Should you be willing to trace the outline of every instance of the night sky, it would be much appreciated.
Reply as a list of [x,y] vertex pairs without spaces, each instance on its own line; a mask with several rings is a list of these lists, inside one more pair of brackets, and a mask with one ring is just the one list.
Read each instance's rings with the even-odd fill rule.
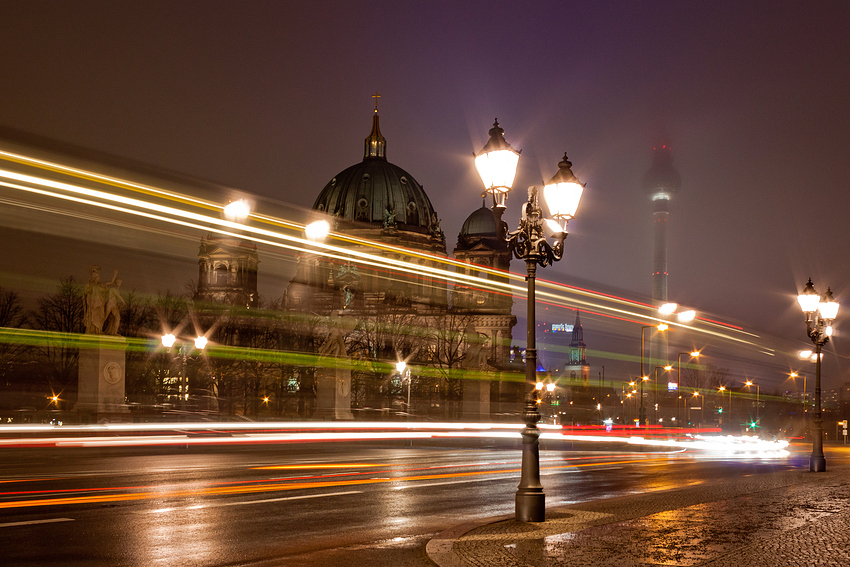
[[[646,301],[652,287],[652,206],[640,187],[655,143],[670,143],[683,188],[671,203],[668,256],[670,299],[714,317],[808,346],[803,319],[794,298],[809,276],[821,292],[829,285],[846,306],[828,350],[826,386],[850,380],[849,346],[842,336],[850,310],[850,237],[846,191],[850,183],[850,5],[843,2],[357,2],[119,2],[24,1],[0,3],[0,125],[307,208],[334,174],[362,159],[363,140],[369,133],[376,90],[388,159],[408,171],[423,185],[442,220],[450,252],[465,216],[481,205],[481,185],[471,161],[497,117],[509,142],[524,152],[505,218],[514,226],[526,187],[552,177],[565,150],[587,187],[561,262],[539,274],[543,277],[609,291]],[[16,281],[12,274],[55,271],[56,280],[75,265],[82,280],[93,255],[82,237],[78,246],[40,255],[22,246],[7,256],[2,284]],[[198,234],[179,244],[189,257],[172,290],[194,275]],[[285,273],[260,284],[263,294],[281,294]],[[32,236],[27,243],[49,248],[52,236]],[[595,349],[592,323],[586,320],[586,341]]]

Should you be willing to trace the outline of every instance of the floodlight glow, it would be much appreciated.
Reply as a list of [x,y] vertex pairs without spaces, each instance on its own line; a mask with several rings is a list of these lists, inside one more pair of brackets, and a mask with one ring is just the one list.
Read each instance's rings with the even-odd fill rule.
[[163,335],[161,338],[162,345],[167,348],[171,348],[174,344],[177,338],[172,334],[168,333],[170,334]]
[[204,336],[199,336],[194,340],[194,344],[197,349],[203,350],[206,346],[208,342],[207,338]]
[[659,313],[665,315],[669,315],[675,312],[678,307],[678,303],[674,303],[666,303],[661,305],[658,309]]
[[689,322],[693,320],[696,316],[696,312],[693,310],[688,310],[682,312],[677,315],[678,320],[683,323]]
[[315,241],[323,241],[330,231],[330,224],[325,220],[318,220],[306,225],[305,232],[308,239]]
[[228,203],[228,205],[224,207],[224,216],[229,220],[239,222],[243,221],[250,215],[250,207],[246,201],[242,199]]

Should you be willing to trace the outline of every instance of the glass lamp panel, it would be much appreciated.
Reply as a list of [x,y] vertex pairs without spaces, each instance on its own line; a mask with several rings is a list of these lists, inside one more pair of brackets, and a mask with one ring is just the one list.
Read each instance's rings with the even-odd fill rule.
[[584,188],[579,182],[562,182],[560,183],[548,184],[544,186],[544,196],[551,215],[557,219],[570,219],[574,218]]
[[817,311],[820,297],[816,294],[810,294],[802,293],[797,296],[798,301],[802,311],[805,313],[813,313]]
[[801,308],[804,313],[809,314],[813,313],[817,310],[820,297],[814,288],[810,277],[803,291],[799,294],[797,298]]
[[519,154],[512,150],[508,149],[492,151],[480,154],[475,159],[475,164],[486,190],[490,190],[494,188],[510,188],[513,184],[516,172],[518,166]]
[[817,307],[819,311],[822,318],[828,320],[832,320],[836,318],[839,308],[839,303],[834,301],[827,301],[825,302],[820,302]]

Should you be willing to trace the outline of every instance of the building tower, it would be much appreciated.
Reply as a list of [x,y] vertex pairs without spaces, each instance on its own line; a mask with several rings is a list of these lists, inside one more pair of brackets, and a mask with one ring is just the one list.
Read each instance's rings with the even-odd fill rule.
[[201,239],[198,255],[199,277],[194,299],[202,302],[223,304],[253,309],[259,306],[259,295],[257,291],[257,275],[259,260],[256,244],[246,239],[239,240],[210,232],[206,237]]
[[[643,189],[653,202],[654,239],[654,254],[652,276],[652,297],[654,305],[659,306],[668,301],[667,233],[667,226],[669,215],[669,202],[672,196],[679,191],[681,183],[680,175],[672,165],[671,147],[666,144],[653,148],[653,163],[643,178]],[[667,339],[665,333],[657,333],[650,341],[650,370],[655,366],[667,365]]]
[[585,385],[589,383],[589,365],[586,356],[586,345],[583,340],[583,331],[579,311],[576,311],[576,318],[573,326],[570,345],[569,346],[569,360],[565,366],[565,375],[570,382],[574,382],[579,381]]

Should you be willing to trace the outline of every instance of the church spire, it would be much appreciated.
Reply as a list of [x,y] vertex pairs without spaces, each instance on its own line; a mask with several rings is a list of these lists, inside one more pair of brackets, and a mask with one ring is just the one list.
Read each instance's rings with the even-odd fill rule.
[[365,140],[364,159],[373,158],[379,158],[386,159],[386,140],[382,135],[379,128],[378,99],[381,95],[377,92],[371,97],[375,99],[375,106],[373,120],[372,130],[370,134]]

